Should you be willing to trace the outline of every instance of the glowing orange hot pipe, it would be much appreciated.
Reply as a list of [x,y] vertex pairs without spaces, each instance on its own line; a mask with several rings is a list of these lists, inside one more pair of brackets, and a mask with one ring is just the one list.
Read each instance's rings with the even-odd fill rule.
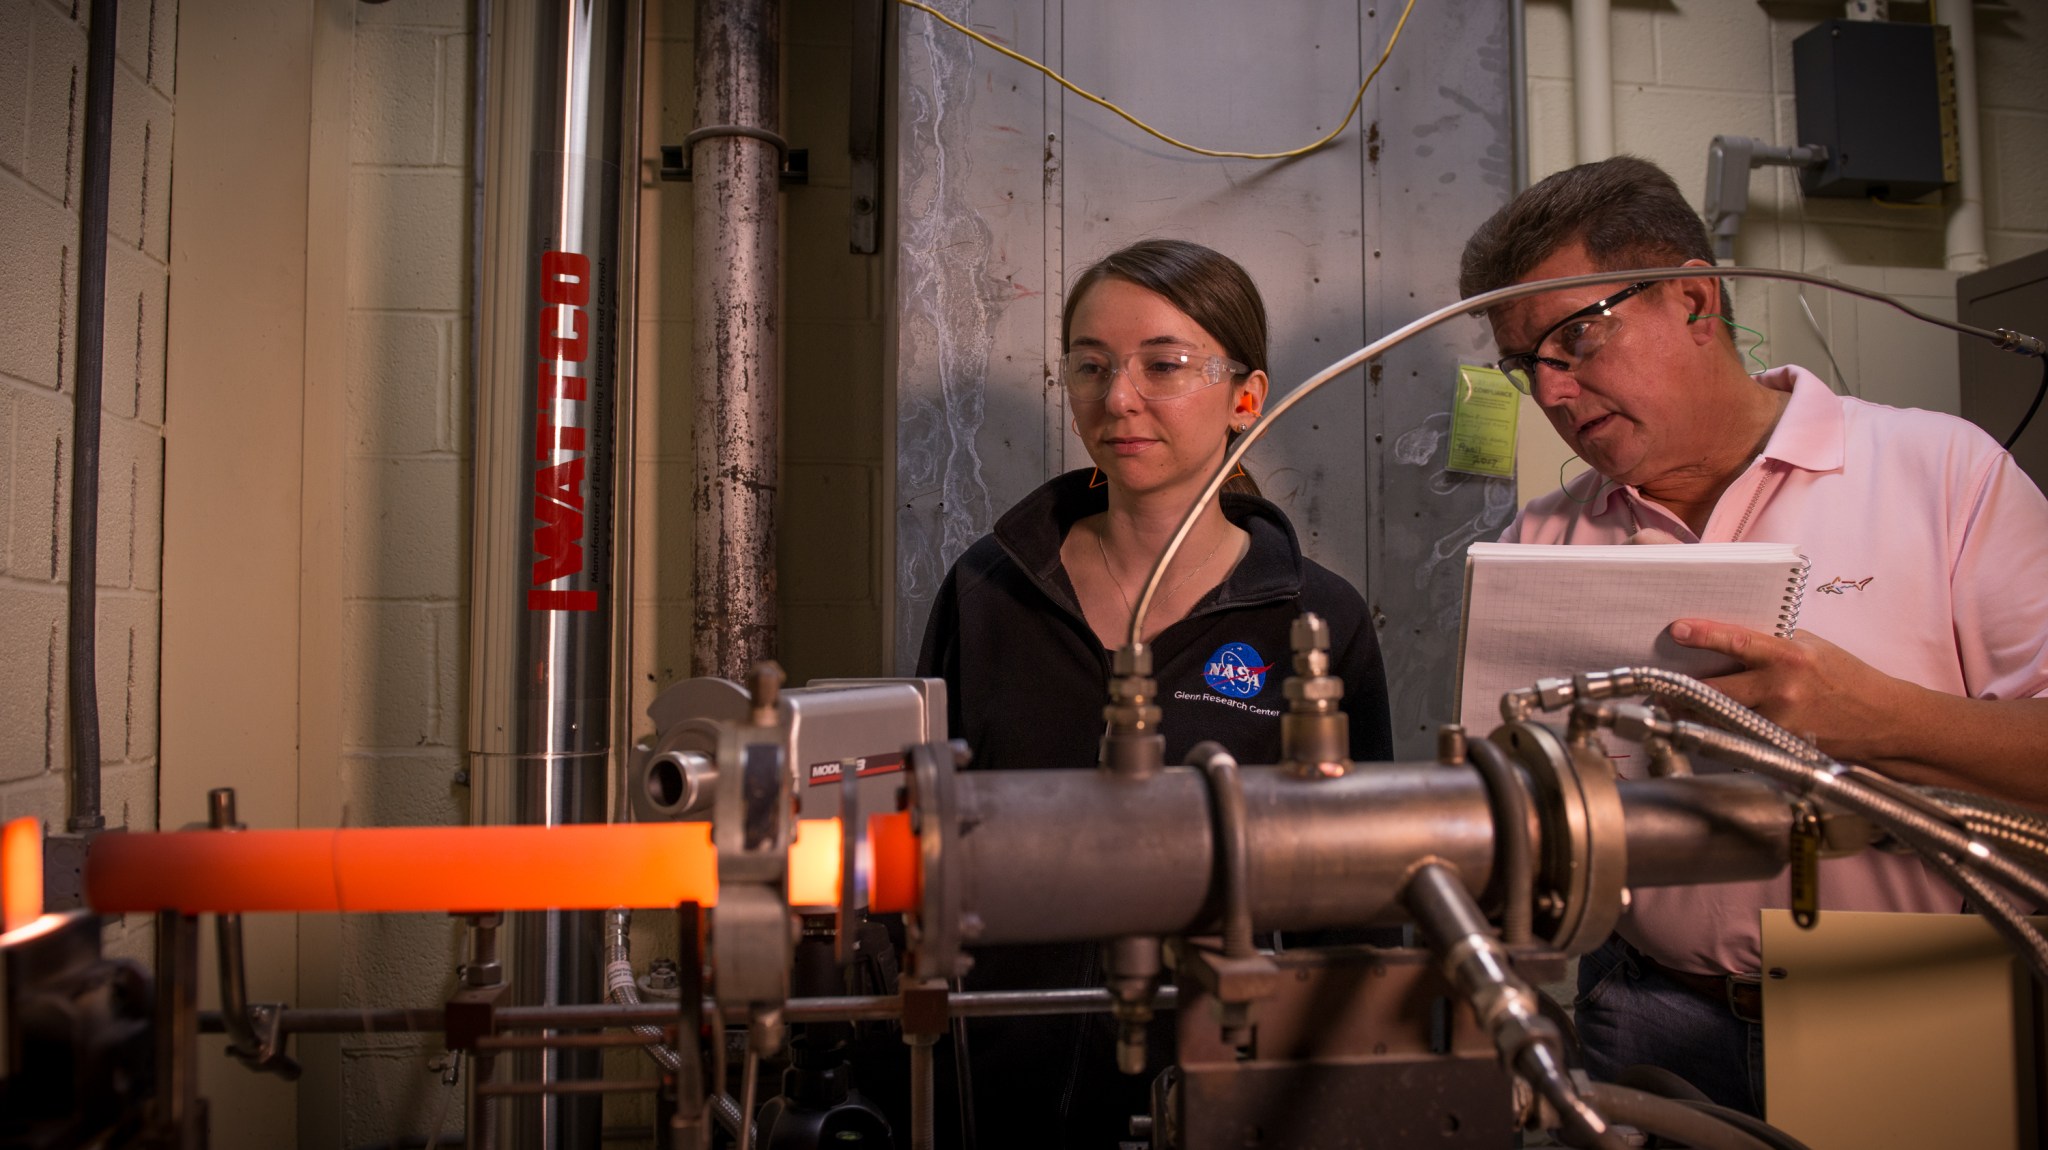
[[[101,914],[175,909],[188,913],[521,910],[672,906],[687,900],[713,906],[717,898],[716,857],[704,822],[600,825],[217,831],[111,834],[95,840],[85,871],[87,903]],[[837,820],[803,820],[790,853],[790,899],[797,906],[834,906],[839,892],[840,829]]]
[[0,931],[12,931],[35,920],[42,914],[44,880],[42,862],[43,837],[39,820],[31,816],[9,821],[0,832]]

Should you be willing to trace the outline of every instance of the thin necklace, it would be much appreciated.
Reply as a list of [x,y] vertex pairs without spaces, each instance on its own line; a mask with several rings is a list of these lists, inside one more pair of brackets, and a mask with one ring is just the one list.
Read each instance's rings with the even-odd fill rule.
[[[1134,610],[1128,593],[1110,565],[1100,532],[1094,532],[1094,536],[1105,572],[1119,591],[1126,608],[1126,623],[1135,614]],[[1223,539],[1219,538],[1217,543],[1198,565],[1160,595],[1162,600],[1176,592],[1202,570],[1220,549]]]

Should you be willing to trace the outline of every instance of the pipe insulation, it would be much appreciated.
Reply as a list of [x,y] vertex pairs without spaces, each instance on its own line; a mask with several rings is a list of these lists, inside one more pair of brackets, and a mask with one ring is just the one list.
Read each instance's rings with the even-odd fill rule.
[[1610,0],[1573,0],[1571,14],[1576,146],[1577,161],[1582,164],[1610,158],[1614,153],[1611,15]]
[[780,5],[776,0],[732,0],[695,6],[695,116],[690,155],[694,202],[693,380],[695,388],[693,501],[694,523],[692,675],[743,679],[753,664],[777,651],[775,512],[780,481],[781,325],[778,185],[782,156],[779,128]]

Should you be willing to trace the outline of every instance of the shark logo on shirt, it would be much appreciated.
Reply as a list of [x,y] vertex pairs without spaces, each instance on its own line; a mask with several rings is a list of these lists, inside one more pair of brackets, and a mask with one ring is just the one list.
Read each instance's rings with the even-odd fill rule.
[[1836,595],[1844,595],[1852,590],[1860,592],[1873,580],[1875,576],[1865,577],[1859,580],[1850,580],[1838,576],[1817,588],[1820,593]]

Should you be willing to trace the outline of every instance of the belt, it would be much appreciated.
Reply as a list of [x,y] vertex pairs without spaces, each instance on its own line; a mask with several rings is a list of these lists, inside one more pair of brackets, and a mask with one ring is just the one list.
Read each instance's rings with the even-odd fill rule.
[[1668,967],[1631,947],[1630,957],[1646,972],[1653,973],[1699,997],[1727,1007],[1734,1016],[1744,1021],[1762,1023],[1762,980],[1760,975],[1750,974],[1709,975],[1677,970]]

